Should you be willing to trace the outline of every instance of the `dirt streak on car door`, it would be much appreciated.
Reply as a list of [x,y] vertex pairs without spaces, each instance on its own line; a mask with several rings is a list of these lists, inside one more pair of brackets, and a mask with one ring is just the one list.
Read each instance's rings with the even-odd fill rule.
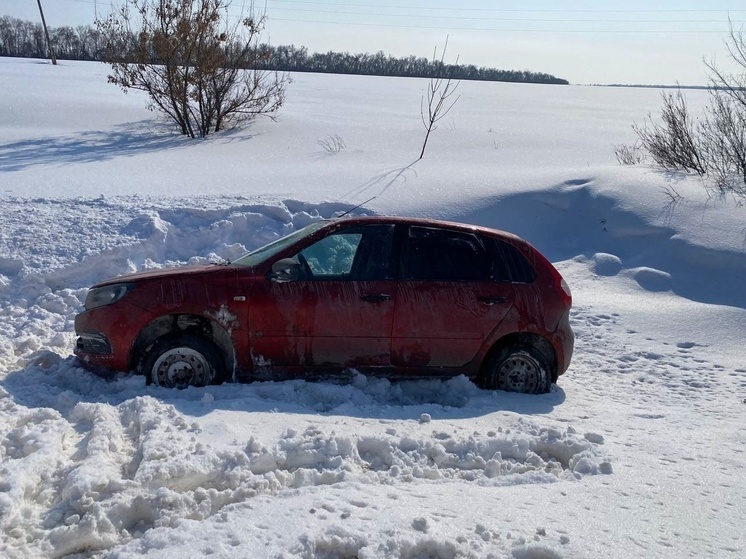
[[502,322],[513,304],[514,291],[511,284],[491,282],[460,282],[403,280],[399,282],[392,338],[392,365],[406,367],[460,367],[471,361],[487,338]]
[[281,283],[264,280],[258,285],[252,299],[250,343],[252,358],[257,367],[260,363],[279,366],[301,366],[376,367],[390,365],[390,344],[395,298],[395,282],[390,280],[370,281],[336,280],[303,280]]

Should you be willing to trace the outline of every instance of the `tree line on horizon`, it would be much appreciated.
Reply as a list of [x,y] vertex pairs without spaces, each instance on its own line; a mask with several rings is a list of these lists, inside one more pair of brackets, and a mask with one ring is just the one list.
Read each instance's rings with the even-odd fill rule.
[[[309,53],[307,48],[290,45],[276,46],[261,44],[262,55],[257,58],[258,69],[284,71],[430,78],[448,76],[456,80],[472,80],[569,85],[568,81],[545,73],[526,70],[504,70],[460,64],[444,64],[440,61],[415,56],[395,57],[380,51],[374,54],[343,52]],[[0,16],[0,57],[46,58],[48,52],[43,30],[41,24],[6,16]],[[50,41],[54,48],[57,58],[65,60],[104,61],[104,40],[100,31],[95,27],[87,25],[74,27],[66,26],[49,28]]]

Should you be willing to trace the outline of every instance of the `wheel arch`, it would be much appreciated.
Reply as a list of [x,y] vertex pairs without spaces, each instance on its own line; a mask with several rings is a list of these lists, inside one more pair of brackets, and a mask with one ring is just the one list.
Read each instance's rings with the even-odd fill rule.
[[181,333],[188,333],[202,337],[213,343],[218,349],[223,359],[225,369],[222,373],[223,380],[233,380],[235,375],[236,358],[234,345],[230,333],[218,323],[207,317],[192,314],[179,313],[160,316],[148,324],[140,331],[132,347],[129,360],[130,370],[137,369],[146,350],[157,340],[165,336]]
[[540,334],[525,332],[518,332],[505,335],[494,343],[485,356],[480,366],[478,378],[481,380],[485,379],[487,373],[486,368],[491,359],[491,357],[506,347],[525,345],[529,345],[537,349],[545,358],[550,367],[550,373],[552,382],[557,382],[558,378],[558,361],[555,349],[550,341]]

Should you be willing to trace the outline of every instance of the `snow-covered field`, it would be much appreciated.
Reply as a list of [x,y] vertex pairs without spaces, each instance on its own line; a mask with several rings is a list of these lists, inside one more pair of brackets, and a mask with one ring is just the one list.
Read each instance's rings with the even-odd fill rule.
[[[439,558],[743,557],[746,553],[746,244],[745,209],[728,200],[708,200],[698,179],[617,165],[612,147],[635,139],[630,125],[660,106],[659,91],[463,82],[460,100],[432,137],[424,159],[415,163],[424,133],[418,111],[427,80],[296,74],[279,122],[257,121],[245,129],[191,142],[175,135],[145,109],[145,98],[107,85],[102,64],[0,59],[0,556],[12,558],[42,557]],[[146,385],[142,377],[119,375],[107,381],[82,370],[73,355],[73,319],[91,282],[131,271],[234,256],[312,221],[374,198],[354,212],[431,216],[503,228],[524,236],[555,262],[573,289],[576,350],[572,366],[549,395],[531,396],[481,391],[467,380],[391,382],[351,373],[347,384],[294,381],[171,391]],[[317,142],[335,134],[347,147],[330,155]],[[705,92],[686,93],[694,106],[707,102]],[[665,191],[684,196],[676,202]]]

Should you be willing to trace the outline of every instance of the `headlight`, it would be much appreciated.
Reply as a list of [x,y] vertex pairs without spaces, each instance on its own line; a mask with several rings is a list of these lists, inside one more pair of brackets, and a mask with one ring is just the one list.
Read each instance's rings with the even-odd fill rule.
[[134,288],[135,283],[119,283],[90,289],[86,297],[85,306],[86,310],[90,310],[99,307],[111,304],[117,301]]

